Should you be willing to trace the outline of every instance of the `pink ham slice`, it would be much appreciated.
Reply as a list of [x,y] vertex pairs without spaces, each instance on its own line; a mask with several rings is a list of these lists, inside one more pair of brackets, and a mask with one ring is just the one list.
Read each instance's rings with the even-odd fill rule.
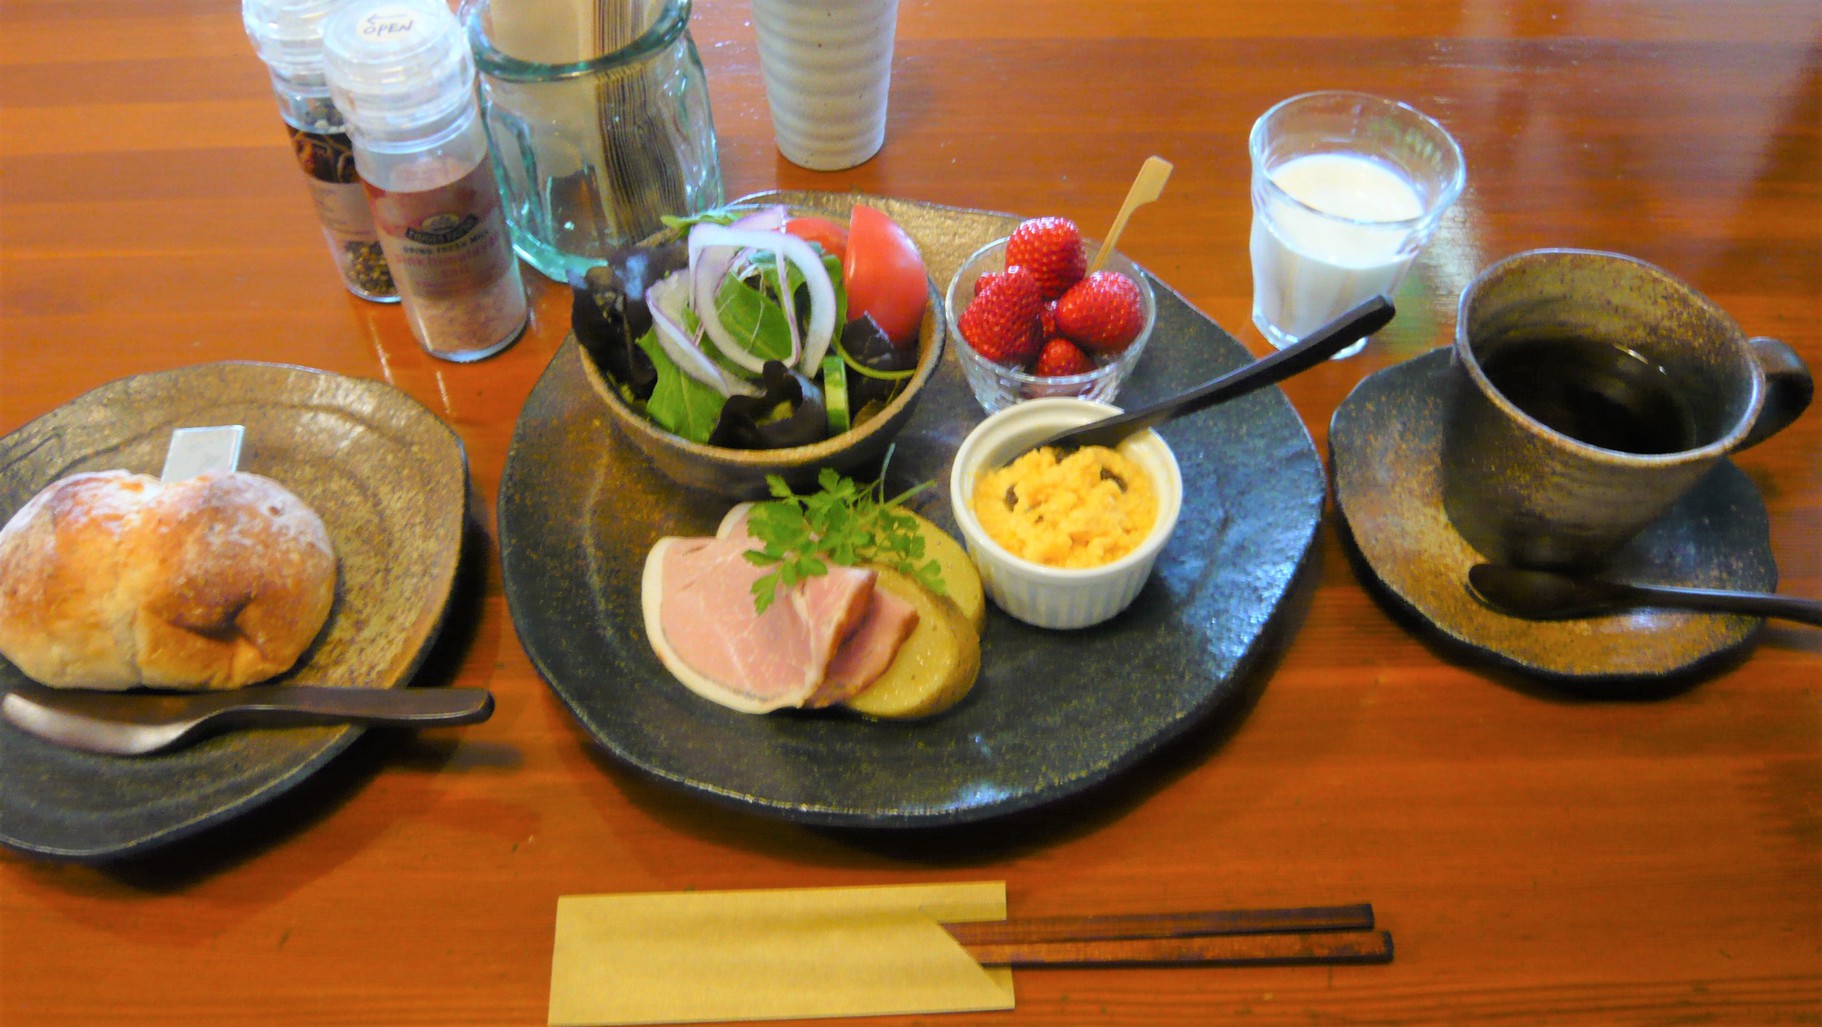
[[[860,623],[842,644],[831,663],[825,683],[802,705],[817,708],[839,704],[860,693],[883,674],[917,625],[919,615],[914,605],[875,587]],[[749,502],[737,505],[729,510],[718,527],[717,537],[745,539],[753,546],[760,545],[748,530],[748,515],[755,504]]]
[[745,560],[741,554],[751,545],[744,533],[738,538],[663,538],[648,556],[643,584],[648,634],[658,655],[686,686],[711,700],[749,713],[806,705],[823,687],[838,649],[861,622],[871,604],[876,574],[870,570],[837,566],[780,594],[764,613],[755,613],[750,584],[768,571]]
[[916,627],[919,617],[916,607],[881,588],[874,587],[861,622],[843,643],[830,664],[824,685],[804,704],[809,707],[821,707],[841,703],[858,694],[880,677],[891,664],[901,646]]

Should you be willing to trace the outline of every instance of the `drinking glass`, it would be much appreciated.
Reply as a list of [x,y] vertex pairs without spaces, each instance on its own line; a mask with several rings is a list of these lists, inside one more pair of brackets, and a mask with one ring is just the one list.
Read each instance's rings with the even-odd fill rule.
[[606,261],[613,250],[656,233],[664,215],[686,215],[723,204],[724,192],[704,70],[687,29],[691,0],[618,0],[582,5],[526,0],[468,0],[461,9],[479,72],[481,105],[500,178],[515,250],[537,270],[558,281]]
[[884,143],[899,0],[751,0],[754,29],[778,148],[788,161],[810,170],[829,171],[854,167],[874,157]]
[[[1268,340],[1282,349],[1376,294],[1392,295],[1466,182],[1461,149],[1441,125],[1406,104],[1360,93],[1331,91],[1298,95],[1273,106],[1254,124],[1249,141],[1252,164],[1251,189],[1254,214],[1250,243],[1254,285],[1253,321]],[[1359,351],[1365,340],[1336,354],[1343,357]]]

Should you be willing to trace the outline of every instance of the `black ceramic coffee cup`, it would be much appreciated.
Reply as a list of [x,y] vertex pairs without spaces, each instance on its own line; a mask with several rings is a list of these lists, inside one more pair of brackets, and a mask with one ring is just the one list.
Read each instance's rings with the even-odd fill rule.
[[1651,264],[1613,253],[1553,248],[1521,253],[1489,267],[1465,290],[1458,313],[1452,366],[1453,392],[1443,446],[1442,480],[1445,510],[1463,539],[1488,559],[1535,568],[1596,570],[1629,539],[1667,510],[1725,455],[1762,441],[1788,425],[1810,403],[1814,385],[1808,368],[1790,347],[1774,338],[1749,338],[1731,317],[1687,284]]

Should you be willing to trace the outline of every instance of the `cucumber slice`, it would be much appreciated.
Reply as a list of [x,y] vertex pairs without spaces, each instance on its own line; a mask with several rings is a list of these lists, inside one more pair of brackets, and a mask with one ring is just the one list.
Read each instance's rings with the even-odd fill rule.
[[824,397],[829,429],[831,436],[838,435],[850,429],[851,423],[844,362],[838,354],[827,354],[821,363]]

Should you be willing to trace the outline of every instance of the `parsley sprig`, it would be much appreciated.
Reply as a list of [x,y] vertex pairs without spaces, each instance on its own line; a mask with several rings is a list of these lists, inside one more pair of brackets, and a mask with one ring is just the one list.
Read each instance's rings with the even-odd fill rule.
[[766,477],[772,500],[754,506],[748,516],[748,532],[762,545],[743,554],[753,564],[775,568],[751,584],[757,612],[765,612],[780,588],[791,588],[807,578],[827,574],[829,564],[847,566],[871,562],[896,569],[938,594],[945,592],[937,560],[924,558],[924,542],[915,517],[900,507],[907,499],[931,485],[928,481],[888,500],[883,500],[883,478],[867,484],[858,483],[826,467],[818,475],[819,491],[799,496],[777,475]]

